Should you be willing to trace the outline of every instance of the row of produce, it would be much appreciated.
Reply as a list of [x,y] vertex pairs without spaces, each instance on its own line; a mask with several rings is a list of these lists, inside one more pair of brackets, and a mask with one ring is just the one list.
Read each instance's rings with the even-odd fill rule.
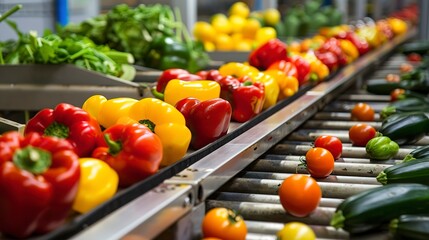
[[[357,59],[360,54],[358,48],[352,41],[334,36],[328,38],[316,52],[294,53],[288,51],[288,46],[275,38],[261,45],[250,54],[248,63],[229,62],[216,70],[196,71],[198,67],[162,65],[166,68],[153,91],[154,97],[140,99],[122,98],[107,99],[103,96],[95,95],[85,100],[81,107],[60,102],[54,109],[42,109],[26,123],[24,135],[14,132],[3,133],[0,137],[3,155],[0,167],[0,196],[2,204],[0,221],[0,232],[7,236],[23,238],[47,233],[56,229],[65,223],[72,212],[87,213],[109,199],[120,189],[126,188],[156,173],[160,168],[177,162],[186,155],[190,147],[195,150],[203,147],[228,134],[230,120],[241,123],[246,122],[278,102],[295,94],[301,86],[313,81],[322,81],[342,67]],[[80,64],[88,69],[96,54],[105,60],[95,65],[105,68],[114,56],[125,57],[116,51],[110,56],[88,51],[87,45],[76,46],[76,38],[65,45],[51,34],[46,35],[46,39],[17,31],[21,37],[16,48],[1,48],[14,50],[13,56],[3,52],[1,60],[16,59],[31,56],[34,60],[15,63],[71,63],[68,61],[55,61],[64,48],[68,50],[63,59],[85,57]],[[161,5],[156,5],[158,12],[143,6],[137,9],[141,18],[158,14],[157,20],[170,15]],[[153,54],[157,59],[149,62],[168,63],[189,62],[189,58],[179,62],[175,57],[168,58],[166,52]],[[128,14],[136,14],[133,9],[121,5],[112,10],[124,20],[132,19]],[[103,29],[133,29],[120,24],[116,27],[102,16]],[[158,45],[153,49],[157,51],[174,45]],[[346,49],[340,40],[350,41]],[[131,54],[135,57],[152,55],[146,52],[142,55]],[[347,28],[347,33],[354,36],[353,31]],[[164,22],[155,27],[170,25]],[[87,30],[97,30],[92,25]],[[365,43],[365,39],[360,38],[359,43]],[[97,36],[113,36],[104,33]],[[141,27],[140,22],[135,25]],[[23,199],[23,195],[30,196]]]

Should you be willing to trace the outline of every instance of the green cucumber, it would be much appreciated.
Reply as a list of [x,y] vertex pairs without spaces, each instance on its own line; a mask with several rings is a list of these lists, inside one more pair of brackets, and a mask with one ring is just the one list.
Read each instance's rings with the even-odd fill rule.
[[366,91],[373,94],[382,95],[389,95],[394,89],[399,88],[400,88],[400,86],[399,82],[389,82],[385,79],[371,79],[366,82]]
[[404,157],[403,162],[411,161],[412,160],[416,159],[429,158],[429,145],[425,145],[427,146],[422,146],[418,147],[412,151]]
[[343,202],[337,206],[336,210],[329,224],[336,228],[341,228],[352,234],[356,234],[368,232],[376,229],[388,223],[393,219],[398,217],[404,214],[429,213],[429,186],[415,183],[401,183],[397,184],[390,184],[370,189],[347,198]]
[[388,184],[397,183],[419,183],[429,185],[429,159],[414,159],[416,160],[406,162],[402,162],[388,167],[381,171],[376,178],[378,182],[384,185]]
[[405,214],[393,219],[389,225],[389,232],[393,235],[395,239],[420,240],[425,240],[429,239],[429,214]]
[[428,116],[424,113],[420,112],[414,112],[407,114],[394,114],[387,118],[383,121],[381,126],[378,130],[378,132],[394,141],[399,145],[410,144],[414,143],[418,141],[424,137],[429,131],[429,120]]
[[429,103],[427,99],[420,97],[406,97],[408,98],[401,99],[389,104],[380,111],[380,116],[383,120],[384,119],[391,115],[396,113],[409,112],[415,112],[419,111],[424,112],[429,112]]

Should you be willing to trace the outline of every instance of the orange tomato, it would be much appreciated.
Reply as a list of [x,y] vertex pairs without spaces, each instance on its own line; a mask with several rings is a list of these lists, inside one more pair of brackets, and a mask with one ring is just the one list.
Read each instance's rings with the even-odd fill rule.
[[221,207],[217,207],[219,208],[214,208],[208,211],[204,217],[202,223],[202,232],[204,238],[219,238],[223,240],[245,240],[247,233],[247,228],[245,223],[242,217],[235,212],[233,210]]
[[305,158],[306,160],[307,169],[311,176],[315,178],[323,178],[329,176],[332,172],[334,168],[334,158],[331,152],[328,150],[324,148],[320,147],[313,147],[307,151]]
[[278,190],[278,194],[280,199],[280,202],[284,209],[290,214],[297,217],[304,217],[314,211],[318,206],[321,199],[322,193],[320,187],[314,178],[306,175],[300,174],[292,174],[283,181]]
[[368,104],[366,103],[357,103],[353,108],[351,111],[351,118],[352,120],[363,121],[374,121],[375,115],[374,109]]
[[362,147],[366,146],[367,142],[376,136],[377,132],[374,127],[371,126],[363,123],[358,123],[360,124],[353,125],[349,130],[349,138],[352,143],[352,145],[356,146],[360,146]]

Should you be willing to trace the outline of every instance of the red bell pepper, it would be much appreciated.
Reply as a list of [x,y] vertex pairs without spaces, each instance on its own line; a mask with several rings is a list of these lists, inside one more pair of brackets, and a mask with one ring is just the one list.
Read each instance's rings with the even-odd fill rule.
[[66,139],[71,143],[79,157],[85,157],[90,156],[92,151],[97,146],[97,142],[101,132],[98,122],[84,110],[67,103],[60,103],[53,109],[48,109],[48,108],[40,110],[36,115],[27,122],[24,132],[25,135],[31,132],[36,132],[48,136],[53,136]]
[[269,66],[267,70],[270,70],[274,69],[283,71],[286,75],[287,76],[292,76],[298,79],[298,70],[294,63],[291,62],[286,60],[280,60],[273,63]]
[[345,31],[340,33],[334,37],[341,39],[349,40],[358,50],[360,56],[364,55],[365,54],[370,50],[370,46],[368,42],[364,39],[359,37],[355,32],[351,31]]
[[149,128],[142,124],[136,124],[116,124],[104,130],[104,140],[100,141],[100,146],[93,151],[92,157],[103,160],[113,168],[118,173],[119,179],[119,186],[123,187],[127,187],[152,175],[158,171],[163,155],[163,150],[161,141],[157,135],[152,132]]
[[347,64],[348,63],[347,56],[343,51],[341,48],[340,43],[337,38],[331,37],[323,43],[319,49],[316,51],[325,53],[326,52],[331,52],[335,54],[337,58],[339,66],[343,66]]
[[227,134],[231,120],[232,110],[231,105],[228,101],[221,98],[210,99],[202,102],[195,98],[186,98],[179,101],[175,106],[184,116],[186,120],[186,124],[192,133],[191,146],[195,149],[199,149],[211,143]]
[[339,66],[338,59],[336,55],[332,52],[328,51],[324,52],[320,51],[315,51],[314,53],[317,58],[324,64],[329,68],[330,72],[334,72]]
[[310,63],[302,57],[298,55],[295,55],[291,57],[290,56],[289,61],[294,64],[297,70],[297,73],[298,77],[297,77],[299,84],[299,86],[301,86],[307,82],[310,78],[311,71],[310,70]]
[[278,39],[272,39],[267,42],[254,50],[250,53],[248,61],[250,65],[255,67],[261,70],[265,70],[273,63],[282,60],[287,60],[287,45],[283,42]]
[[73,202],[77,193],[80,176],[80,168],[78,158],[71,144],[66,140],[54,137],[43,136],[37,132],[29,133],[24,137],[14,130],[0,135],[0,232],[7,236],[11,236],[19,238],[26,238],[33,234],[41,234],[49,232],[63,224],[71,211]]
[[177,79],[187,81],[197,80],[201,80],[204,79],[195,74],[193,74],[184,69],[174,68],[172,69],[168,69],[163,71],[160,77],[158,78],[156,87],[156,91],[160,93],[163,93],[168,82],[173,79]]

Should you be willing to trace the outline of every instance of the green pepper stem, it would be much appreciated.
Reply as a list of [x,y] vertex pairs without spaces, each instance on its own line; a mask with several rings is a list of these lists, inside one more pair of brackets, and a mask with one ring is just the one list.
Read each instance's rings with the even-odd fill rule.
[[162,100],[164,100],[164,94],[160,92],[157,91],[155,87],[152,87],[151,90],[151,92],[155,98]]
[[50,167],[52,163],[51,154],[47,151],[43,149],[30,146],[23,148],[16,151],[13,156],[13,161],[15,165],[19,168],[30,172],[34,174],[40,174],[46,171]]
[[115,141],[111,139],[109,134],[104,134],[104,138],[109,148],[109,152],[111,155],[115,155],[119,153],[122,149],[122,143],[119,141]]
[[154,133],[155,133],[155,125],[156,127],[155,123],[148,119],[142,119],[144,120],[139,120],[139,123],[146,126],[147,127]]
[[67,139],[69,136],[69,129],[66,125],[56,122],[54,122],[51,124],[45,129],[44,134],[44,135],[49,136],[54,136],[60,138]]

